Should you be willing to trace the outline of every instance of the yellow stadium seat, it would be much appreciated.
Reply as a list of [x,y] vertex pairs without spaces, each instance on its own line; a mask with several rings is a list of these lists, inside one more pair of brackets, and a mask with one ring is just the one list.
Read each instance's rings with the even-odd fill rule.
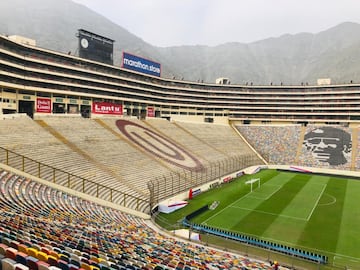
[[83,268],[85,270],[92,270],[89,264],[85,263],[81,263],[81,268]]
[[28,247],[27,246],[23,244],[19,244],[18,247],[18,251],[21,252],[28,254],[27,253],[27,249]]
[[48,260],[48,255],[44,252],[40,251],[40,253],[39,251],[36,258],[40,260],[40,261],[47,262]]
[[55,258],[57,261],[59,258],[60,257],[58,253],[54,251],[50,251],[49,254],[49,256],[51,256]]
[[95,261],[93,262],[99,263],[100,262],[98,257],[92,256],[90,256],[90,260]]
[[37,250],[33,248],[27,248],[26,253],[30,256],[35,257],[33,258],[37,258],[38,250]]

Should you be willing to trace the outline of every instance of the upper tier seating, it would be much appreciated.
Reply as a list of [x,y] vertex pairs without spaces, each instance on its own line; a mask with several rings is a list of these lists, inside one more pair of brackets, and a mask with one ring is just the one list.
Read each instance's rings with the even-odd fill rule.
[[358,151],[355,143],[353,144],[352,138],[356,130],[347,127],[337,126],[330,126],[308,125],[305,130],[305,134],[303,140],[303,146],[300,153],[299,162],[300,165],[323,168],[346,170],[350,170],[352,162],[352,153],[355,152],[355,156]]
[[298,145],[300,137],[301,130],[301,126],[299,125],[278,126],[266,125],[256,126],[258,125],[236,125],[236,127],[240,132],[246,139],[259,153],[263,157],[271,164],[294,164],[296,156],[296,152]]
[[271,164],[275,164],[296,165],[322,168],[346,170],[351,170],[360,168],[359,157],[358,130],[347,127],[340,126],[320,125],[309,125],[305,127],[298,125],[279,125],[275,126],[267,125],[236,125],[236,127],[251,145]]
[[196,123],[177,122],[176,124],[180,127],[189,132],[201,142],[202,142],[212,149],[213,152],[221,153],[220,156],[231,157],[242,155],[253,155],[253,151],[249,147],[229,125],[200,124]]

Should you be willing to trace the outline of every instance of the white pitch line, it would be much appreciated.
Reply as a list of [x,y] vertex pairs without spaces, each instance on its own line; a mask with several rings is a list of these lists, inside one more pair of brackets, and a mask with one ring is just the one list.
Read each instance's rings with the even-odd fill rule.
[[[267,200],[271,197],[274,195],[272,194],[274,194],[282,188],[282,186],[275,185],[271,185],[274,186],[279,187],[270,194],[266,197],[265,198],[259,197],[253,195],[249,195],[250,198],[260,199],[263,200]],[[256,192],[257,191],[253,191],[252,193]],[[257,193],[259,193],[258,191]]]
[[333,196],[327,193],[323,194],[326,195],[332,198],[333,200],[333,201],[328,203],[318,204],[320,206],[326,206],[334,204],[337,202],[336,197]]
[[[203,221],[202,224],[203,224],[215,217],[221,213],[228,208],[230,208],[239,201],[240,201],[245,198],[249,196],[250,198],[253,193],[254,192],[250,192],[241,197],[237,200],[235,201],[231,204],[221,210],[214,215],[209,217],[209,218]],[[272,195],[280,189],[281,189],[282,186],[275,185],[279,187],[276,191],[271,194]],[[260,199],[264,200],[263,198]]]
[[309,221],[312,215],[320,200],[327,186],[327,185],[326,183],[323,187],[323,188],[317,199],[317,200],[312,209],[306,220]]
[[216,214],[211,216],[207,219],[202,222],[203,225],[205,223],[209,220],[215,217],[221,213],[228,208],[232,207],[233,205],[239,201],[240,201],[248,196],[252,194],[252,192],[250,192],[241,197],[237,200],[232,203],[218,212]]
[[277,216],[291,219],[299,220],[304,221],[308,221],[304,218],[301,218],[297,217],[284,215],[278,214],[273,213],[259,210],[255,210],[253,209],[240,207],[234,206],[231,207],[234,208],[235,208],[249,211],[261,213],[269,215]]
[[215,217],[221,213],[228,208],[232,207],[232,205],[233,205],[244,198],[248,196],[248,194],[251,194],[249,193],[245,194],[242,198],[241,196],[239,199],[235,201],[231,204],[221,210],[214,215],[210,216],[209,218],[202,222],[202,224],[206,223],[209,220]]
[[346,258],[350,260],[350,261],[357,262],[357,263],[360,262],[360,258],[358,258],[350,256],[340,254],[336,253],[335,252],[336,256],[335,254],[333,258],[335,262],[336,258],[341,258],[339,259],[344,258]]

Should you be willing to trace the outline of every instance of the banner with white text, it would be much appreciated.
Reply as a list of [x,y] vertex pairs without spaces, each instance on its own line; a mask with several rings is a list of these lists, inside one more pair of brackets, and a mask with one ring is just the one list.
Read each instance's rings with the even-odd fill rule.
[[125,68],[150,75],[161,77],[161,65],[158,63],[141,57],[130,54],[123,51],[122,67]]
[[122,104],[118,104],[107,102],[93,102],[92,105],[92,113],[99,114],[118,115],[123,115],[123,106]]
[[42,98],[38,97],[36,100],[36,112],[41,113],[51,113],[52,108],[51,103],[51,99],[49,98]]

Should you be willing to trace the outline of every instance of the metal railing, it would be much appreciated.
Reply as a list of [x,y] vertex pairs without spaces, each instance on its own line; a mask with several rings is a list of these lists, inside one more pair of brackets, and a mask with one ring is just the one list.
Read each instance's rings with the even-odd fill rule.
[[149,203],[148,201],[107,186],[101,184],[65,171],[51,166],[4,148],[0,146],[0,162],[21,171],[42,179],[71,189],[98,198],[138,211],[145,212],[149,212]]
[[151,209],[162,200],[181,193],[190,189],[191,188],[219,179],[224,176],[251,166],[259,165],[263,162],[255,155],[239,155],[236,156],[210,163],[204,166],[205,167],[203,171],[199,172],[185,170],[172,173],[158,177],[154,180],[150,180],[147,184],[150,192],[150,205]]

